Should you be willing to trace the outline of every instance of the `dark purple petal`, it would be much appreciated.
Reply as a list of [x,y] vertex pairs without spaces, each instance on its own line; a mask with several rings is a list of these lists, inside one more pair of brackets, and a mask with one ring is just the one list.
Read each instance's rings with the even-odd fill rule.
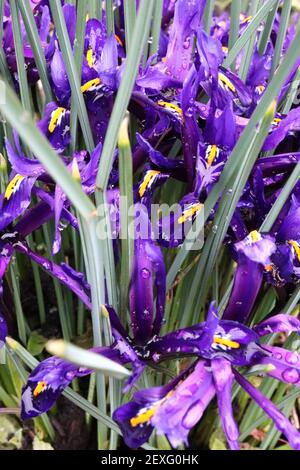
[[178,357],[186,355],[193,355],[207,357],[208,351],[210,350],[219,321],[217,310],[214,301],[210,305],[207,318],[207,321],[195,326],[184,328],[170,333],[161,337],[154,337],[152,341],[149,341],[145,349],[148,352],[147,357],[151,357],[156,362],[167,359],[169,357]]
[[63,12],[68,32],[71,45],[75,44],[74,43],[76,32],[76,7],[73,5],[66,3],[63,7]]
[[[135,339],[142,344],[149,339],[160,330],[162,320],[164,312],[165,301],[166,277],[163,257],[159,247],[155,246],[151,240],[145,240],[137,239],[135,243],[135,250],[133,271],[130,289],[129,297],[132,327]],[[154,285],[156,288],[157,299],[156,306],[156,316],[154,320]]]
[[174,20],[171,28],[168,48],[166,58],[166,66],[173,77],[179,80],[184,80],[190,67],[192,51],[193,49],[193,39],[194,33],[199,27],[200,22],[204,9],[206,3],[202,0],[191,0],[187,2],[184,0],[177,0],[175,7]]
[[203,29],[199,29],[197,37],[197,49],[199,56],[199,72],[201,81],[207,80],[211,78],[216,81],[219,67],[222,63],[224,57],[220,41],[216,39],[209,36]]
[[218,112],[210,113],[207,120],[204,132],[204,138],[207,143],[216,145],[219,147],[224,147],[227,149],[232,149],[236,142],[236,131],[235,118],[232,107],[232,103],[230,101],[224,109],[222,113]]
[[141,355],[138,356],[134,348],[134,343],[122,325],[114,309],[109,306],[105,306],[105,310],[106,310],[108,314],[111,327],[112,335],[115,341],[112,347],[113,351],[118,353],[118,361],[123,364],[130,363],[133,369],[132,372],[123,389],[123,392],[126,393],[140,377],[146,365],[141,361]]
[[141,405],[137,401],[132,401],[122,406],[115,410],[113,414],[113,418],[117,423],[121,429],[124,440],[126,444],[129,448],[136,449],[138,448],[146,442],[147,442],[153,431],[153,426],[147,423],[142,426],[138,426],[132,427],[130,423],[132,419],[136,417],[141,409]]
[[181,130],[184,160],[186,168],[187,178],[190,189],[194,186],[193,185],[195,174],[195,158],[197,154],[198,144],[202,139],[202,135],[197,123],[196,112],[194,105],[200,81],[199,80],[199,75],[193,65],[185,80],[181,98],[181,103],[183,114],[183,118]]
[[51,78],[53,82],[54,87],[54,91],[59,102],[65,105],[67,104],[70,97],[71,91],[66,69],[63,58],[62,54],[58,48],[56,48],[55,52],[52,59],[51,66]]
[[34,252],[23,243],[19,242],[14,245],[16,250],[24,254],[28,255],[31,259],[42,267],[45,271],[58,280],[77,295],[86,306],[89,309],[91,309],[91,303],[89,294],[85,290],[85,283],[82,282],[82,279],[75,279],[73,274],[72,276],[68,273],[64,266],[60,266],[49,260],[45,258],[39,254]]
[[137,140],[140,145],[148,154],[152,164],[156,167],[164,172],[168,173],[176,178],[180,178],[185,171],[184,164],[184,160],[179,160],[169,159],[162,154],[162,153],[157,150],[155,150],[152,146],[141,134],[138,133],[136,134]]
[[279,242],[284,242],[292,240],[296,241],[300,239],[300,203],[298,197],[292,195],[290,207],[288,214],[284,218],[280,228],[275,239]]
[[182,82],[165,73],[165,64],[160,68],[156,66],[150,67],[147,68],[142,76],[138,78],[136,82],[138,86],[148,89],[159,90],[166,88],[182,88]]
[[294,268],[294,264],[293,260],[294,256],[292,245],[289,244],[279,245],[278,244],[276,252],[271,257],[272,264],[266,268],[265,277],[268,282],[278,287],[285,285],[286,283],[290,283],[294,281],[293,277],[295,269]]
[[291,170],[291,168],[295,166],[300,160],[300,152],[293,153],[283,154],[266,157],[260,158],[255,165],[260,167],[264,176],[263,177],[276,175],[283,172],[287,172]]
[[252,261],[245,256],[239,256],[238,263],[235,274],[233,290],[232,290],[228,304],[223,315],[223,319],[238,321],[242,323],[246,322],[250,315],[260,289],[263,278],[263,269],[261,265]]
[[10,143],[8,139],[5,140],[6,149],[7,151],[7,155],[11,165],[15,172],[24,176],[33,176],[37,177],[43,174],[44,170],[43,166],[41,165],[39,161],[27,158],[23,153],[19,144],[18,138],[15,134],[15,141],[17,149],[17,153],[13,147]]

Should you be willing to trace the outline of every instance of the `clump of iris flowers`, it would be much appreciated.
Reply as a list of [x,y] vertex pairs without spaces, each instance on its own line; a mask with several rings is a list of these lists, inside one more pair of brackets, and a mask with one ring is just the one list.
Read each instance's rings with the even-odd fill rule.
[[[68,425],[59,413],[64,405],[62,394],[86,413],[88,423],[96,418],[99,428],[82,424],[82,433],[88,433],[99,449],[138,448],[235,449],[300,449],[299,416],[300,357],[299,353],[300,255],[300,200],[299,13],[288,1],[243,2],[245,11],[235,7],[242,2],[206,2],[202,0],[153,0],[69,2],[53,0],[14,2],[1,2],[2,35],[1,76],[0,243],[0,413],[20,408],[20,423],[31,419],[35,435],[42,429],[45,440],[56,447],[55,429],[67,430]],[[113,377],[124,381],[121,387]]]

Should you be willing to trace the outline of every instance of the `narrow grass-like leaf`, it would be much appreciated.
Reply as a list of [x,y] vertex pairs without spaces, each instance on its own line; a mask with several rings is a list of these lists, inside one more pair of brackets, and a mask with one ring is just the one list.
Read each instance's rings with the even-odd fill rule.
[[107,289],[108,301],[116,310],[118,306],[117,293],[117,285],[115,267],[115,262],[113,246],[113,238],[111,230],[111,225],[109,211],[107,205],[106,192],[99,192],[97,195],[97,207],[100,207],[104,209],[104,213],[103,216],[105,220],[106,231],[106,235],[103,241],[103,256],[104,260],[105,274]]
[[284,312],[287,314],[291,314],[296,307],[297,305],[300,301],[300,285],[297,285],[294,291],[286,305],[284,309]]
[[26,66],[24,58],[23,42],[22,40],[20,24],[19,13],[17,6],[17,0],[11,0],[10,5],[11,11],[13,32],[15,49],[16,57],[18,72],[19,83],[20,87],[21,99],[23,105],[28,112],[31,112],[31,103],[30,92],[27,77]]
[[[257,37],[257,32],[256,32],[251,35],[251,36],[244,49],[242,58],[239,70],[239,76],[242,80],[246,82],[247,77],[252,58]],[[255,14],[256,13],[258,8],[261,4],[261,0],[253,0],[252,4],[251,5],[251,15]]]
[[29,1],[30,0],[18,0],[18,5],[21,12],[23,21],[25,26],[28,39],[32,48],[35,60],[36,65],[38,70],[43,87],[47,103],[53,100],[53,96],[51,88],[48,77],[47,70],[46,62],[44,54],[39,36],[38,31]]
[[[101,22],[102,18],[102,0],[89,0],[89,13],[91,18],[96,18],[100,20]],[[77,4],[78,9],[80,7],[80,3],[84,3],[85,2],[78,1]]]
[[[230,32],[229,37],[228,50],[230,51],[236,42],[238,38],[239,34],[240,19],[241,7],[241,0],[232,0],[230,10]],[[235,69],[235,60],[233,60],[231,64],[231,70],[234,71]]]
[[78,114],[84,138],[87,150],[91,153],[94,148],[94,142],[84,99],[80,87],[80,83],[69,37],[61,4],[55,0],[50,0],[51,11],[53,16],[56,29],[68,76],[72,92],[76,101]]
[[[69,319],[63,297],[62,288],[61,284],[59,282],[57,278],[53,278],[53,282],[54,288],[57,304],[61,329],[64,339],[70,341],[71,337],[71,329]],[[52,259],[51,250],[52,245],[51,240],[50,232],[49,228],[46,223],[42,228],[43,233],[47,248],[49,258]]]
[[5,80],[12,88],[14,85],[14,83],[12,79],[11,75],[6,59],[3,48],[1,46],[0,49],[0,72],[2,76],[3,80]]
[[[271,420],[264,413],[260,406],[255,402],[251,401],[240,423],[240,431],[243,436],[245,429],[251,426],[251,423],[255,422],[258,418],[262,418],[266,421]],[[274,393],[278,385],[277,381],[270,377],[264,377],[261,385],[260,386],[260,390],[267,398],[272,399]]]
[[4,21],[4,0],[0,0],[0,72],[2,76],[3,79],[13,87],[13,83],[12,79],[7,63],[6,58],[3,47],[2,47],[4,28],[3,29]]
[[203,17],[204,28],[207,33],[210,33],[211,24],[212,20],[212,16],[214,8],[214,0],[207,0],[206,2],[205,9]]
[[[77,8],[76,35],[76,41],[74,47],[74,59],[79,81],[81,82],[81,74],[82,68],[84,47],[84,43],[86,27],[86,21],[82,19],[86,17],[86,1],[79,1]],[[76,148],[77,139],[78,123],[78,116],[77,101],[74,95],[72,95],[71,102],[70,130],[71,134],[71,154],[73,154]]]
[[[271,426],[260,446],[260,449],[265,450],[271,450],[277,443],[281,435],[281,432],[277,430],[276,426]],[[274,398],[275,401],[279,401],[283,398],[286,393],[286,389],[287,387],[285,383],[280,383],[275,393]],[[284,406],[282,411],[285,416],[290,416],[292,410],[296,402],[291,400]]]
[[0,44],[2,45],[4,30],[3,26],[4,22],[4,0],[0,0]]
[[17,322],[18,331],[18,335],[23,344],[26,344],[26,339],[27,339],[25,319],[24,313],[20,296],[19,284],[18,282],[16,265],[10,267],[11,280],[12,284],[12,288],[14,300],[15,310]]
[[277,1],[277,2],[271,10],[267,18],[267,20],[264,28],[262,32],[259,40],[258,49],[260,55],[262,55],[265,53],[267,46],[272,30],[278,7],[279,3],[280,0]]
[[[119,151],[119,163],[120,185],[120,208],[121,230],[120,236],[122,249],[120,285],[120,310],[125,321],[126,315],[126,311],[128,300],[128,292],[131,274],[131,269],[134,245],[133,244],[133,235],[134,237],[133,225],[134,215],[132,214],[133,198],[133,183],[132,160],[132,156],[128,131],[128,118],[125,118],[121,126],[118,143]],[[129,232],[130,228],[132,233]]]
[[[89,224],[81,217],[79,217],[81,240],[84,255],[88,281],[91,287],[92,311],[92,316],[93,338],[95,346],[102,346],[103,342],[102,333],[103,335],[103,324],[101,312],[102,306],[105,302],[104,275],[103,245],[97,237],[97,221],[94,216]],[[106,395],[102,392],[105,388],[105,381],[103,375],[97,373],[96,378],[97,401],[99,409],[106,415]],[[99,449],[103,449],[107,438],[107,430],[102,422],[98,422],[98,445]]]
[[123,2],[124,13],[125,27],[126,49],[128,51],[129,51],[132,44],[132,37],[134,29],[136,18],[136,0],[132,0],[132,1]]
[[106,21],[107,33],[109,37],[115,31],[114,20],[114,7],[113,0],[107,0],[105,1],[106,15]]
[[[241,432],[240,440],[242,441],[246,439],[251,433],[253,429],[257,428],[267,420],[269,418],[265,416],[267,415],[263,415],[250,423],[248,427]],[[294,391],[285,396],[285,398],[275,403],[279,410],[283,410],[285,407],[289,402],[293,402],[298,398],[300,397],[300,390],[296,388]]]
[[[16,370],[23,383],[25,383],[27,375],[25,370],[21,362],[19,357],[15,354],[15,352],[6,347],[6,351]],[[37,421],[40,421],[40,425],[44,428],[48,435],[51,440],[54,441],[55,437],[55,431],[49,418],[47,414],[43,414],[43,415],[37,418]],[[19,388],[18,393],[20,390]]]
[[156,0],[155,3],[154,7],[154,11],[151,36],[152,36],[150,50],[150,55],[156,54],[158,50],[159,46],[161,27],[162,16],[163,10],[163,0]]
[[128,51],[124,73],[115,102],[106,135],[99,168],[96,185],[99,190],[103,191],[107,186],[109,175],[111,170],[113,154],[116,146],[120,126],[125,114],[133,88],[141,56],[146,42],[151,20],[154,0],[141,0],[139,8],[139,11],[135,25],[132,42],[135,46]]
[[[35,286],[35,290],[37,298],[37,302],[39,314],[39,317],[41,325],[45,323],[46,319],[46,314],[44,298],[41,280],[39,272],[39,268],[32,260],[31,263],[33,274]],[[30,245],[32,246],[32,241],[31,239]]]
[[280,62],[283,45],[286,34],[289,24],[292,2],[291,0],[285,0],[283,3],[279,30],[277,35],[275,49],[272,62],[272,67],[270,75],[271,78],[273,76]]
[[239,53],[248,42],[249,40],[256,31],[261,23],[268,14],[278,0],[268,0],[261,8],[253,18],[244,32],[239,38],[233,46],[224,62],[224,66],[228,68],[236,58]]

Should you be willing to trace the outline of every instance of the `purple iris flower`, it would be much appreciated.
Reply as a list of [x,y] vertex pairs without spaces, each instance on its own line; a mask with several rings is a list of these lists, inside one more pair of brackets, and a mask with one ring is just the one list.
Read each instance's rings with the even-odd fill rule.
[[[26,237],[52,218],[54,214],[54,209],[48,199],[52,200],[51,196],[47,194],[46,200],[39,202],[34,206],[26,210],[31,201],[32,179],[34,183],[43,170],[41,166],[34,160],[28,160],[21,152],[18,159],[10,145],[7,144],[8,154],[12,164],[18,171],[21,167],[23,175],[17,173],[17,177],[11,180],[5,193],[2,197],[3,203],[2,210],[4,215],[1,227],[0,242],[0,294],[2,297],[2,280],[10,262],[14,251],[17,251],[28,256],[32,260],[38,264],[51,275],[64,284],[78,296],[88,308],[91,308],[89,287],[85,281],[84,277],[81,273],[77,273],[68,266],[63,263],[59,265],[47,259],[38,253],[33,252],[27,245],[25,241]],[[1,335],[6,335],[5,323],[1,322]],[[21,215],[18,221],[8,231],[8,225],[15,221]],[[68,211],[63,209],[61,216],[68,218]],[[37,194],[43,193],[43,190],[38,189]],[[26,172],[34,175],[36,176],[26,176]],[[16,140],[18,151],[20,152],[19,144]],[[24,185],[23,180],[31,182]]]
[[52,102],[46,105],[42,119],[39,121],[38,126],[41,131],[47,138],[50,143],[56,152],[61,153],[66,149],[70,142],[70,111],[64,107],[58,106],[56,103]]
[[[244,263],[249,264],[258,263],[260,267],[255,269],[261,273],[263,268],[264,277],[268,282],[277,286],[282,286],[288,283],[293,283],[298,281],[300,274],[300,236],[299,225],[300,207],[298,189],[297,185],[292,195],[283,208],[270,234],[261,234],[256,231],[251,232],[248,236],[234,245],[234,248]],[[256,277],[257,283],[261,284],[261,275]],[[237,281],[237,275],[239,271],[239,266],[235,278]]]
[[16,151],[13,148],[9,141],[6,140],[7,155],[13,169],[13,170],[10,176],[10,180],[4,193],[0,197],[0,209],[2,215],[0,225],[0,231],[4,230],[7,226],[23,213],[30,204],[31,200],[31,193],[34,185],[37,179],[44,171],[42,166],[37,161],[27,159],[23,153],[18,139],[15,137]]
[[[91,127],[97,143],[103,140],[106,130],[113,103],[113,95],[117,88],[119,79],[118,74],[118,45],[121,40],[117,35],[107,36],[105,16],[101,22],[96,19],[88,19],[86,23],[83,64],[81,78],[81,91],[84,96],[89,114]],[[53,53],[48,58],[51,79],[58,104],[56,110],[53,104],[47,109],[42,122],[44,132],[49,138],[49,122],[52,117],[52,134],[50,140],[56,150],[60,150],[67,145],[70,137],[67,127],[69,127],[69,113],[71,93],[71,89],[59,44],[55,33],[52,38]],[[76,18],[76,8],[72,5],[66,4],[63,8],[64,15],[72,48],[74,46]]]
[[[235,450],[239,448],[238,440],[239,432],[233,416],[231,391],[234,378],[274,422],[276,426],[286,437],[293,448],[300,449],[300,434],[279,410],[235,369],[239,366],[263,365],[262,372],[288,384],[300,385],[300,355],[281,348],[276,348],[260,343],[260,336],[281,331],[288,332],[293,331],[300,332],[300,321],[287,315],[279,315],[271,318],[251,329],[237,322],[224,320],[216,321],[217,313],[212,305],[207,320],[208,326],[202,325],[206,330],[199,355],[201,358],[168,385],[141,391],[135,393],[132,401],[122,406],[114,412],[114,418],[121,428],[126,444],[130,447],[136,448],[147,441],[154,428],[157,433],[166,435],[174,448],[187,441],[189,432],[201,418],[205,410],[215,395],[217,396],[221,422],[230,448]],[[197,343],[198,336],[188,329],[173,333],[182,336],[186,342],[193,341]]]
[[224,313],[224,318],[231,320],[236,320],[244,323],[247,321],[252,310],[263,281],[264,272],[271,264],[271,258],[277,250],[275,238],[267,234],[262,234],[257,231],[253,231],[234,245],[234,250],[233,254],[237,262],[237,267],[235,272],[233,289],[228,303]]
[[[50,357],[38,365],[35,370],[31,373],[27,382],[22,391],[22,398],[21,415],[22,419],[29,419],[38,416],[51,408],[66,387],[77,377],[82,377],[91,374],[92,371],[85,368],[81,368],[60,359],[54,357]],[[106,348],[99,348],[92,350],[106,356],[113,360],[117,354],[113,350]]]
[[[29,419],[48,411],[54,404],[58,398],[65,389],[75,378],[89,375],[93,372],[88,369],[76,366],[68,362],[54,357],[50,357],[39,364],[31,373],[22,391],[21,412],[22,419]],[[112,308],[108,307],[106,309],[110,321],[112,334],[114,338],[114,343],[109,347],[92,348],[91,351],[101,354],[121,364],[130,363],[133,368],[133,372],[124,390],[127,390],[139,377],[145,367],[141,361],[133,347],[134,343],[122,326],[116,314]]]
[[[55,215],[55,229],[53,249],[53,254],[55,254],[60,250],[61,242],[62,219],[77,229],[78,225],[76,218],[69,212],[70,204],[61,188],[54,184],[47,175],[43,167],[37,160],[27,158],[22,151],[19,140],[15,133],[16,151],[7,139],[6,141],[7,155],[13,169],[10,179],[4,194],[0,195],[0,207],[2,212],[2,216],[0,224],[0,230],[3,230],[25,212],[31,203],[32,193],[48,204]],[[77,152],[73,155],[73,159],[61,157],[68,170],[72,173],[74,169],[78,170],[83,190],[88,194],[94,193],[95,184],[97,171],[99,164],[102,146],[100,142],[90,156],[85,151]],[[61,127],[65,125],[69,129],[65,119],[69,119],[69,111],[66,116],[64,108],[58,108],[53,103],[48,104],[49,118],[40,124],[41,129],[46,128],[53,130],[54,139],[51,144],[62,144],[62,140],[65,136],[61,132]],[[48,183],[48,188],[46,192],[43,188],[35,186],[37,180]],[[50,125],[46,122],[50,120]]]
[[224,55],[220,41],[207,35],[204,31],[200,29],[197,36],[197,53],[195,59],[195,65],[198,71],[203,88],[210,98],[214,99],[214,106],[222,111],[230,101],[234,106],[234,110],[237,115],[243,115],[248,109],[252,102],[252,98],[250,90],[236,74],[222,67]]

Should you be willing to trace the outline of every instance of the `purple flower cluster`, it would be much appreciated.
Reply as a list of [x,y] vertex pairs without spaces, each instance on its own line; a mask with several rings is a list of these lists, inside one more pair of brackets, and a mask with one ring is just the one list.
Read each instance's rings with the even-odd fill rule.
[[[150,229],[148,238],[135,240],[133,269],[128,298],[131,323],[131,334],[121,324],[117,313],[107,304],[113,339],[112,345],[93,350],[123,364],[128,364],[133,372],[123,390],[129,391],[145,370],[165,361],[186,358],[193,362],[168,384],[135,392],[131,400],[118,408],[112,417],[120,425],[126,445],[136,449],[147,441],[153,431],[167,436],[173,448],[188,441],[189,431],[198,423],[212,400],[216,397],[222,424],[230,449],[239,449],[239,433],[232,407],[232,387],[235,380],[273,421],[294,449],[300,449],[300,434],[279,409],[245,378],[245,372],[257,367],[258,373],[272,377],[284,383],[300,386],[300,356],[295,352],[269,345],[262,338],[273,333],[300,333],[300,320],[283,313],[277,314],[250,328],[254,305],[263,286],[267,284],[291,292],[300,278],[300,187],[298,181],[269,233],[260,233],[258,229],[281,193],[284,183],[299,161],[300,107],[293,107],[287,115],[277,113],[233,215],[224,243],[236,264],[233,289],[221,319],[214,301],[209,305],[206,321],[162,335],[166,296],[166,271],[163,250],[179,247],[184,240],[175,227],[196,218],[219,178],[239,138],[268,85],[280,17],[276,17],[265,52],[260,55],[257,40],[246,81],[239,79],[240,57],[233,72],[221,66],[228,53],[230,17],[226,12],[214,18],[210,34],[205,33],[202,20],[205,4],[203,0],[164,0],[159,49],[139,70],[128,108],[140,124],[133,149],[133,167],[138,176],[134,191],[135,202],[150,208],[158,189],[171,179],[181,182],[186,191],[179,201],[179,212],[158,220],[157,239],[153,239]],[[87,18],[81,79],[81,89],[87,108],[96,148],[90,155],[85,149],[69,155],[71,103],[71,89],[48,1],[31,1],[55,101],[47,104],[37,125],[61,158],[70,173],[79,172],[82,188],[86,194],[93,195],[104,140],[115,97],[123,74],[126,48],[123,20],[123,1],[119,2],[121,26],[114,35],[107,35],[105,19]],[[38,161],[25,155],[16,134],[13,143],[6,139],[6,150],[11,169],[7,189],[0,196],[0,279],[2,279],[15,251],[27,256],[70,289],[90,309],[90,289],[83,275],[65,264],[56,264],[29,248],[26,238],[49,220],[54,220],[53,255],[61,250],[61,233],[66,224],[78,231],[78,223],[63,189],[56,185]],[[90,370],[51,357],[40,363],[30,375],[22,393],[22,419],[32,418],[50,409],[62,392],[74,378],[90,374]],[[6,0],[4,14],[3,49],[17,90],[19,86],[9,4]],[[108,188],[108,198],[116,207],[115,231],[119,234],[119,185],[118,154],[116,150]],[[29,83],[35,84],[39,78],[32,51],[23,28],[24,49]],[[76,8],[68,3],[63,9],[72,48],[75,41]],[[296,20],[294,17],[283,45],[283,56],[294,37]],[[294,78],[300,62],[300,57],[278,97],[279,103]],[[8,332],[4,316],[0,313],[0,348]],[[182,151],[178,158],[167,157],[177,141],[182,142]],[[240,15],[240,35],[252,19]],[[145,215],[146,225],[152,223],[150,212]],[[165,224],[174,229],[166,237]],[[116,242],[114,255],[118,263],[118,247]]]

